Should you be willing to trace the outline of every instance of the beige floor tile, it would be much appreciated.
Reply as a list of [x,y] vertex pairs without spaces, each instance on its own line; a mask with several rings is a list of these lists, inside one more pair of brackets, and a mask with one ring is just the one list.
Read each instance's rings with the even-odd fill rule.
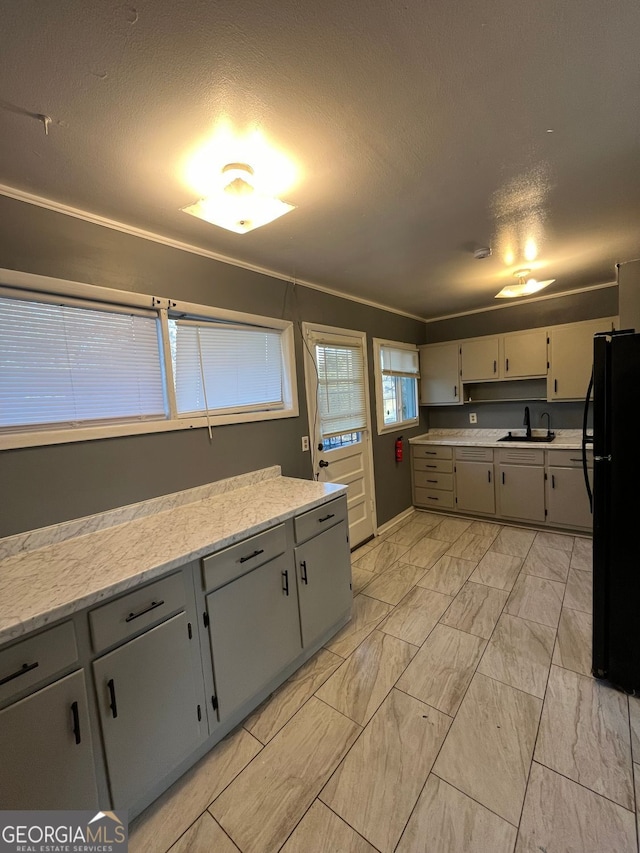
[[[320,801],[316,799],[279,853],[377,853],[373,847]],[[213,850],[209,853],[218,853]]]
[[557,639],[553,657],[553,663],[587,676],[591,675],[592,618],[590,613],[563,608],[558,626]]
[[209,813],[205,812],[171,848],[168,853],[217,853],[240,853],[237,848]]
[[516,849],[516,853],[623,853],[635,853],[637,846],[633,813],[534,762],[532,767]]
[[555,629],[546,626],[504,614],[499,621],[478,667],[478,672],[496,679],[540,698],[544,697],[555,639]]
[[383,853],[392,853],[413,809],[449,728],[451,721],[449,717],[398,690],[392,690],[373,717],[356,743],[320,794],[320,798],[349,824]]
[[625,695],[593,679],[556,666],[552,666],[547,688],[535,756],[535,760],[627,808],[634,808],[628,706]]
[[501,531],[501,525],[493,522],[489,522],[475,521],[469,526],[468,531],[469,533],[483,536],[491,536],[495,539]]
[[415,586],[400,603],[380,625],[379,630],[392,635],[411,644],[419,646],[423,643],[451,602],[453,598],[431,590]]
[[403,562],[422,567],[425,571],[433,566],[449,547],[449,542],[432,539],[429,535],[423,538],[406,553],[403,558]]
[[491,635],[509,596],[508,592],[479,584],[467,582],[458,594],[441,620],[442,624],[488,639]]
[[445,782],[432,774],[428,779],[395,853],[512,853],[516,835],[516,828]]
[[454,597],[460,590],[475,568],[478,563],[453,557],[442,556],[427,572],[417,585]]
[[443,514],[431,512],[417,509],[411,519],[419,522],[429,529],[431,529],[441,522],[447,516]]
[[408,550],[407,546],[387,541],[379,541],[374,547],[357,560],[353,561],[353,565],[358,568],[364,570],[378,573],[386,570],[396,563]]
[[260,743],[243,729],[237,729],[223,740],[151,805],[130,825],[129,853],[157,853],[161,850],[167,850],[191,825],[207,807],[252,760],[262,748]]
[[593,542],[591,538],[587,538],[575,537],[573,551],[571,557],[570,568],[587,571],[592,571],[592,562],[593,556],[592,552],[593,546]]
[[593,578],[592,574],[589,572],[571,569],[568,577],[564,602],[564,607],[590,613],[592,612]]
[[272,853],[282,846],[359,734],[360,727],[313,696],[262,751],[258,759],[250,764],[215,801],[209,810],[231,838],[244,853]]
[[375,630],[315,694],[334,708],[361,725],[366,725],[416,653],[415,647],[392,636]]
[[466,530],[470,527],[471,522],[456,518],[447,518],[440,521],[442,522],[429,533],[430,537],[441,541],[453,542]]
[[374,539],[369,541],[364,544],[357,547],[351,553],[351,562],[353,563],[369,552],[378,544],[378,540]]
[[361,594],[355,597],[353,601],[352,613],[350,622],[335,635],[325,646],[328,650],[344,658],[348,657],[354,650],[375,628],[388,614],[391,610],[392,606]]
[[[633,759],[636,763],[640,762],[640,699],[635,697],[629,696],[630,727],[631,733],[632,753]],[[637,805],[640,807],[640,800]]]
[[437,625],[398,681],[397,687],[402,690],[449,715],[454,715],[458,709],[484,650],[486,646],[486,641],[471,634],[441,625]]
[[536,533],[535,544],[545,547],[551,547],[571,553],[573,549],[574,540],[573,536],[542,531]]
[[411,588],[426,574],[424,568],[400,562],[398,564],[385,572],[376,576],[374,580],[367,586],[365,595],[393,605],[398,604]]
[[378,576],[376,573],[357,568],[356,566],[352,566],[352,589],[354,597],[364,590],[364,589],[374,578]]
[[244,722],[244,728],[260,741],[267,744],[275,735],[313,694],[337,669],[343,662],[342,658],[322,648],[306,663],[299,669],[271,696],[252,714]]
[[564,590],[564,584],[535,576],[522,573],[515,584],[505,608],[506,613],[556,628],[560,615]]
[[512,589],[522,566],[522,558],[489,551],[482,558],[469,580],[473,582],[508,591]]
[[568,573],[571,556],[569,552],[541,545],[533,544],[525,560],[523,567],[524,573],[546,578],[561,582],[566,582]]
[[387,537],[387,541],[406,546],[411,547],[427,534],[423,522],[412,520]]
[[447,555],[478,562],[481,559],[494,541],[494,536],[479,535],[471,533],[467,530],[455,541],[447,551]]
[[434,767],[434,773],[514,825],[518,825],[528,777],[542,702],[538,698],[477,673],[471,683]]
[[519,557],[525,558],[534,540],[536,535],[535,531],[514,527],[503,527],[491,546],[491,550],[497,552]]

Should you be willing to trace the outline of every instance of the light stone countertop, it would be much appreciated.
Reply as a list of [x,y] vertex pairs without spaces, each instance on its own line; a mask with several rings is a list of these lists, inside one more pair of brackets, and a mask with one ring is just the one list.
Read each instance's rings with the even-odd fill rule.
[[6,555],[0,561],[0,645],[164,574],[188,562],[231,545],[346,492],[346,486],[282,477],[278,466],[256,472],[95,516],[0,540],[0,554]]
[[[535,448],[553,450],[581,449],[582,430],[574,430],[562,429],[554,430],[556,437],[552,442],[536,442],[518,441],[502,442],[498,440],[503,436],[508,434],[508,429],[442,429],[431,430],[422,435],[409,439],[409,444],[415,444],[419,445],[432,444],[452,446],[478,446],[502,448],[514,447],[519,448]],[[533,435],[546,435],[546,429],[532,429]],[[515,435],[524,434],[524,428],[516,428],[511,430]]]

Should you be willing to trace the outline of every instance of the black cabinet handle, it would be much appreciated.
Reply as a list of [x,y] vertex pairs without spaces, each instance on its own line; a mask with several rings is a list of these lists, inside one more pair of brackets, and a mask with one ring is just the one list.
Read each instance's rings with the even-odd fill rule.
[[283,582],[283,586],[282,588],[284,593],[288,596],[289,594],[288,571],[289,570],[286,570],[281,573],[282,574]]
[[456,397],[457,397],[457,386],[454,386],[453,392],[453,396]]
[[319,523],[325,522],[326,521],[334,517],[336,515],[332,513],[329,514],[318,519]]
[[555,489],[555,477],[552,473],[551,481],[552,479],[552,488]]
[[493,372],[496,373],[497,371],[497,362],[498,361],[494,360],[493,365]]
[[438,501],[439,499],[437,497],[431,496],[427,496],[427,497],[429,500]]
[[502,483],[504,486],[505,482],[505,474],[506,473],[502,472]]
[[557,379],[554,379],[554,392],[557,392],[558,388],[558,386]]
[[506,362],[506,372],[508,372],[509,368],[509,360],[507,357]]
[[20,669],[13,673],[1,679],[0,680],[0,686],[1,686],[31,671],[39,666],[39,664],[37,661],[31,664],[24,663]]
[[430,483],[436,483],[439,481],[435,479],[427,479],[427,482]]
[[109,706],[112,712],[112,716],[114,719],[118,716],[116,699],[114,681],[115,680],[111,679],[106,683],[108,688],[110,696],[110,701]]
[[256,550],[252,553],[239,559],[238,562],[242,564],[243,563],[263,553],[264,553],[264,549],[260,549]]
[[432,465],[426,464],[425,466],[426,468],[430,468],[432,469],[437,468],[437,465]]
[[491,483],[491,469],[488,469],[488,482]]
[[81,742],[80,722],[79,715],[78,702],[74,701],[71,706],[71,710],[73,718],[73,731],[75,738],[75,742],[78,746]]
[[136,613],[132,612],[126,617],[125,622],[128,623],[145,614],[165,604],[164,600],[160,600],[158,601],[152,601],[150,605],[146,608]]
[[300,563],[301,575],[301,579],[305,585],[308,584],[307,569],[306,561],[301,561]]
[[424,451],[424,455],[429,455],[433,456],[437,455],[437,451]]

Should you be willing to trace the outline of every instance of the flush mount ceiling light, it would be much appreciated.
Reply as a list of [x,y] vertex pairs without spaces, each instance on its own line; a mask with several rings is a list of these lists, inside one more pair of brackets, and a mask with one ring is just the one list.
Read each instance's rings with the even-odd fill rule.
[[555,281],[555,279],[540,281],[527,277],[531,274],[531,269],[522,269],[517,271],[513,274],[518,280],[517,284],[505,286],[500,292],[496,294],[495,298],[510,298],[519,297],[532,294],[546,287]]
[[228,163],[222,170],[222,180],[220,189],[181,210],[217,226],[242,234],[267,224],[296,208],[277,198],[258,192],[254,185],[254,170],[247,163]]

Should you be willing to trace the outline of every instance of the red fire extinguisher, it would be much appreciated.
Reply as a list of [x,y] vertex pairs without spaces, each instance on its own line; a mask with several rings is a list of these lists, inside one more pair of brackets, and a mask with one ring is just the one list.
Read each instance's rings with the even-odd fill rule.
[[396,462],[401,462],[403,459],[403,439],[401,435],[400,437],[396,439],[395,444],[395,458]]

